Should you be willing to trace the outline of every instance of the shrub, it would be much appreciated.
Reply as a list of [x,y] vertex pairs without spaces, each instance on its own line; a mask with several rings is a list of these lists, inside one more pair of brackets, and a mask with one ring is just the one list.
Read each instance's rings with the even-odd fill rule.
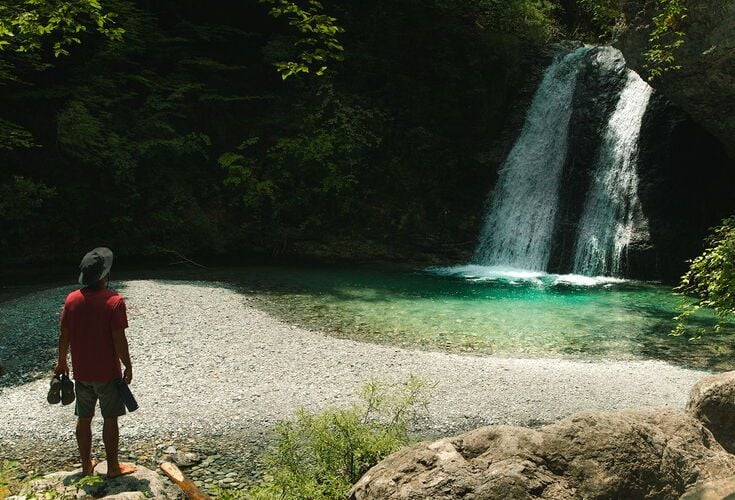
[[693,337],[699,336],[705,332],[704,328],[695,328],[693,334],[687,326],[687,322],[702,308],[709,308],[713,310],[720,320],[714,331],[719,331],[721,326],[728,321],[735,319],[735,215],[724,220],[718,227],[714,228],[706,241],[707,247],[705,251],[691,262],[689,270],[682,278],[679,287],[675,290],[681,294],[691,295],[697,298],[695,302],[684,302],[682,306],[682,312],[676,319],[678,323],[674,334],[686,334]]
[[240,493],[222,492],[220,498],[244,498],[257,500],[274,499],[342,499],[353,485],[365,472],[384,458],[410,442],[409,431],[411,425],[426,409],[429,384],[412,375],[406,382],[393,386],[373,380],[362,387],[360,403],[341,409],[330,408],[319,413],[312,413],[302,408],[297,411],[295,419],[280,423],[276,430],[277,437],[275,447],[266,458],[264,479],[248,491]]

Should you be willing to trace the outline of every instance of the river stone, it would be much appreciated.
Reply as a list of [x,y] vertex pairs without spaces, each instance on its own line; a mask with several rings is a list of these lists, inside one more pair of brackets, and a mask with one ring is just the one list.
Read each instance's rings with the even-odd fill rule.
[[106,462],[102,462],[94,469],[100,480],[88,484],[78,485],[82,479],[81,468],[71,472],[58,472],[47,475],[40,479],[29,482],[20,493],[17,498],[36,497],[87,498],[91,497],[112,500],[134,500],[143,498],[168,499],[184,499],[183,492],[177,487],[167,485],[159,474],[145,467],[138,465],[138,470],[132,474],[112,479],[104,478],[107,471]]
[[735,371],[731,371],[706,377],[697,382],[691,392],[686,408],[691,415],[700,420],[709,429],[720,444],[731,453],[735,453]]
[[170,458],[180,467],[189,467],[195,464],[200,461],[200,457],[196,453],[186,452],[177,452]]
[[442,499],[464,498],[470,500],[519,498],[567,499],[578,498],[600,499],[613,498],[676,498],[697,482],[718,479],[735,475],[735,457],[724,450],[700,421],[681,411],[662,409],[658,410],[610,412],[584,412],[538,429],[508,426],[487,426],[458,436],[418,444],[393,454],[368,471],[349,493],[350,500],[423,498]]

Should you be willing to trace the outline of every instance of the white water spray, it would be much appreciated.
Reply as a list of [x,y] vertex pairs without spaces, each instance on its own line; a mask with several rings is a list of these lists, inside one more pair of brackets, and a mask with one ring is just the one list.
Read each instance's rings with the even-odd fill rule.
[[547,70],[530,106],[522,132],[500,170],[499,179],[491,197],[491,204],[474,258],[474,263],[482,265],[502,265],[541,271],[546,270],[549,259],[558,204],[560,180],[567,153],[568,133],[577,74],[582,66],[581,61],[591,49],[583,46],[555,61]]
[[646,232],[645,224],[635,219],[641,219],[638,192],[638,178],[637,171],[638,145],[642,120],[652,93],[652,88],[632,71],[627,71],[627,80],[616,107],[607,125],[593,171],[593,177],[578,228],[575,250],[574,273],[592,276],[608,275],[621,276],[623,256],[637,232]]

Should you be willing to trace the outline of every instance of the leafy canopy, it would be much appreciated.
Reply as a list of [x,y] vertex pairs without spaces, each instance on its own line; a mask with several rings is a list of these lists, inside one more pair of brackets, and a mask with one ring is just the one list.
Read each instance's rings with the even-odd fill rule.
[[649,49],[643,54],[646,62],[645,66],[652,78],[656,78],[667,72],[680,69],[680,65],[676,63],[675,53],[685,42],[685,33],[682,26],[687,16],[686,0],[657,0],[657,12],[653,19],[653,28],[649,36]]
[[276,61],[275,65],[283,79],[301,73],[313,73],[320,76],[327,70],[327,63],[331,60],[342,60],[343,46],[339,43],[338,35],[345,30],[336,24],[337,19],[324,13],[323,5],[316,0],[306,0],[304,8],[295,2],[287,0],[258,0],[271,6],[269,13],[276,18],[284,17],[288,20],[288,24],[298,32],[299,36],[294,43],[294,47],[299,49],[292,59],[287,61]]
[[0,50],[31,54],[42,51],[47,45],[52,51],[54,56],[68,55],[70,47],[81,42],[81,34],[91,29],[114,39],[120,39],[123,32],[121,28],[113,26],[116,14],[105,11],[98,0],[7,0],[0,3]]

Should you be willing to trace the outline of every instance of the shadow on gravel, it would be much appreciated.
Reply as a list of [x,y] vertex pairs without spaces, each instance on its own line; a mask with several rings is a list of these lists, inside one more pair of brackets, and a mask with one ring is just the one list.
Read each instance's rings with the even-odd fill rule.
[[[125,492],[143,492],[146,498],[151,494],[150,480],[142,479],[132,476],[124,476],[112,479],[107,479],[100,476],[92,476],[100,478],[98,481],[94,481],[79,487],[80,493],[83,492],[86,498],[100,498],[109,495],[123,494]],[[66,477],[62,483],[66,486],[77,486],[84,477],[79,473]],[[131,499],[133,494],[131,493]]]
[[[79,287],[74,285],[61,286],[53,288],[39,289],[43,285],[36,285],[32,287],[16,287],[17,296],[11,298],[6,295],[0,303],[0,368],[0,389],[22,385],[40,379],[50,377],[56,362],[60,315],[66,296]],[[222,282],[201,282],[187,282],[188,285],[207,287],[237,288]],[[111,288],[125,297],[128,286],[126,281],[113,281]],[[171,280],[153,280],[163,284],[177,284],[183,281]]]
[[58,327],[61,310],[66,295],[76,287],[66,286],[32,293],[0,303],[0,362],[7,373],[0,378],[0,388],[24,384],[37,379],[49,376],[56,360],[57,352]]

